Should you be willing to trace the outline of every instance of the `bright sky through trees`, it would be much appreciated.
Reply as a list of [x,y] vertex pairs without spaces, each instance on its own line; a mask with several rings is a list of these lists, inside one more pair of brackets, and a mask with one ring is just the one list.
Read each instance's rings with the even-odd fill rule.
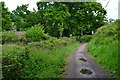
[[[29,4],[29,8],[28,9],[32,11],[34,7],[37,11],[37,7],[36,2],[41,1],[39,0],[0,0],[0,1],[4,1],[7,7],[9,7],[9,9],[10,11],[15,10],[17,6],[19,6],[23,4]],[[110,0],[110,1],[106,8],[105,8],[107,11],[107,17],[109,18],[118,19],[118,1],[120,0]],[[96,1],[101,3],[104,8],[109,0],[98,0]]]

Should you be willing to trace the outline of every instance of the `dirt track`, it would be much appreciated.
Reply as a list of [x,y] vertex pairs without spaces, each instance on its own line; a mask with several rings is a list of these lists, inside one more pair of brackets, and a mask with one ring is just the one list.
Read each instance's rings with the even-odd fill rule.
[[67,64],[65,67],[65,71],[66,70],[64,74],[65,74],[65,77],[63,78],[111,78],[110,76],[111,74],[107,71],[106,70],[101,68],[101,65],[96,62],[96,61],[92,59],[91,55],[88,54],[86,50],[86,47],[87,43],[83,43],[78,47],[77,47],[76,51],[68,57]]

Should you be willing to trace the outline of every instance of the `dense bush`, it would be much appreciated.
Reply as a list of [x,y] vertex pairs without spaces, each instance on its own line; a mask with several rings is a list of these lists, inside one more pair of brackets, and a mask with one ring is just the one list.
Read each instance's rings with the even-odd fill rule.
[[8,79],[13,78],[19,78],[21,75],[21,71],[25,65],[28,59],[29,59],[28,54],[29,56],[29,52],[28,48],[15,45],[16,44],[10,45],[5,44],[4,46],[3,44],[2,50],[2,54],[3,52],[2,57],[3,55],[2,60],[2,68],[3,78],[10,78]]
[[25,35],[27,40],[31,42],[34,41],[40,41],[44,39],[48,39],[46,38],[49,37],[48,35],[44,33],[43,26],[38,24],[38,25],[33,26],[26,31]]
[[97,30],[97,31],[93,36],[91,40],[88,45],[88,49],[87,47],[88,50],[93,56],[96,60],[104,66],[104,68],[108,69],[111,73],[112,71],[112,73],[116,78],[118,75],[117,76],[118,72],[118,64],[119,66],[118,61],[118,53],[119,55],[118,50],[118,45],[119,47],[118,42],[118,32],[119,30],[118,25],[118,21],[114,23],[112,23],[108,25],[103,26]]
[[75,47],[79,45],[79,43],[73,43],[71,44],[66,46],[51,48],[53,49],[45,48],[38,48],[32,47],[30,48],[30,52],[29,56],[30,58],[28,62],[28,65],[25,66],[23,70],[23,77],[26,78],[59,78],[63,76],[62,74],[64,70],[63,67],[64,67],[66,62],[66,58],[75,48]]
[[80,42],[89,42],[91,40],[92,36],[93,35],[85,35],[81,37],[80,37],[79,41],[80,39]]
[[0,44],[2,44],[2,32],[0,30]]
[[66,62],[66,58],[79,44],[79,42],[74,42],[76,41],[72,40],[71,39],[66,37],[58,39],[54,37],[52,37],[47,40],[43,40],[39,42],[32,42],[27,45],[8,44],[4,44],[2,48],[3,52],[3,65],[2,63],[3,69],[3,77],[8,78],[59,78],[61,77],[64,70],[63,67],[64,67]]
[[13,31],[6,31],[2,32],[2,41],[3,45],[5,43],[13,42],[16,42],[20,40],[20,37],[16,35],[17,34]]
[[33,42],[29,43],[29,46],[32,47],[34,46],[43,48],[47,48],[51,49],[52,48],[65,46],[70,44],[76,41],[76,39],[72,38],[62,37],[58,39],[59,38],[53,37],[49,37],[48,40],[43,40],[39,42]]

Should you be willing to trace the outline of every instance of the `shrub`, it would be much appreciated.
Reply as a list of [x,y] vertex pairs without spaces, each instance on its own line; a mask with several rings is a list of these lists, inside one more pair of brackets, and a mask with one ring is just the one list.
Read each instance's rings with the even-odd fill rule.
[[15,45],[3,45],[2,50],[3,50],[2,54],[3,52],[2,57],[2,68],[3,78],[10,78],[8,79],[13,78],[19,78],[21,75],[21,71],[27,61],[25,61],[29,59],[28,54],[29,56],[29,52],[28,48],[24,47],[22,47]]
[[[72,40],[68,38],[63,38],[59,39],[52,37],[48,39],[50,40],[43,40],[39,42],[32,42],[27,45],[23,45],[9,44],[4,44],[2,48],[3,57],[1,58],[3,59],[2,63],[3,75],[3,79],[6,78],[10,79],[15,78],[59,78],[63,76],[62,74],[64,70],[63,68],[65,65],[67,56],[80,44],[77,42],[71,43],[70,44],[68,40]],[[63,42],[66,41],[67,43],[67,45]],[[58,45],[59,41],[61,45]],[[40,48],[35,48],[38,47]],[[64,41],[61,41],[62,40]]]
[[119,44],[118,39],[118,33],[119,29],[118,25],[118,21],[113,23],[112,23],[101,27],[97,29],[96,33],[94,34],[92,38],[87,47],[88,51],[93,55],[94,59],[103,65],[103,67],[107,69],[111,72],[112,72],[112,73],[116,78],[118,75],[117,76],[118,72],[118,64],[119,66],[118,61],[118,54],[119,56],[118,49],[119,45],[118,42]]
[[49,37],[48,35],[44,33],[43,26],[38,24],[38,25],[33,26],[26,31],[25,35],[27,40],[31,42],[34,41],[40,41],[44,39],[48,39],[46,38]]
[[[51,79],[56,78],[64,77],[63,76],[63,74],[62,74],[64,70],[64,68],[63,68],[65,65],[67,56],[79,45],[78,41],[77,43],[73,43],[69,45],[60,47],[55,47],[55,48],[51,50],[47,48],[37,48],[31,47],[30,50],[29,59],[28,63],[24,68],[22,74],[23,72],[23,78],[53,78]],[[36,43],[38,43],[37,41]]]
[[15,42],[20,40],[20,37],[16,35],[14,31],[6,31],[2,32],[2,41],[3,45],[4,43]]
[[70,45],[70,44],[75,42],[76,40],[71,38],[63,37],[59,38],[59,39],[55,37],[49,37],[48,40],[43,40],[39,42],[33,42],[29,43],[29,46],[32,47],[38,47],[43,48],[54,49],[56,47],[62,47],[63,46]]
[[70,38],[73,42],[76,41],[77,41],[77,37],[75,36],[71,36]]
[[2,44],[2,32],[0,32],[0,44]]
[[80,42],[89,42],[91,40],[92,36],[93,35],[85,35],[81,37],[80,38]]

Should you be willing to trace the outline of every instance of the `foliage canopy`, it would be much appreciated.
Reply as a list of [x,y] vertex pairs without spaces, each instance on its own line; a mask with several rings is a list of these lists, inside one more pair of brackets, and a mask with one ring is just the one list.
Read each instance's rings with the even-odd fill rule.
[[[60,37],[65,36],[69,36],[70,34],[83,36],[84,35],[86,34],[90,35],[92,31],[96,31],[96,29],[105,24],[105,19],[106,11],[102,6],[100,3],[94,2],[37,2],[38,11],[34,10],[29,12],[28,7],[30,5],[26,4],[19,6],[14,10],[13,10],[11,14],[7,11],[7,7],[6,9],[5,7],[2,12],[5,13],[5,12],[8,14],[6,18],[4,18],[6,15],[6,14],[3,14],[3,19],[3,23],[5,23],[7,24],[3,24],[3,29],[8,30],[9,30],[10,24],[12,19],[12,23],[13,23],[12,27],[16,28],[17,31],[26,30],[26,29],[31,27],[37,24],[40,24],[44,26],[45,33],[49,33],[50,36]],[[7,19],[8,20],[4,20],[4,19]],[[7,22],[4,22],[5,21]]]

